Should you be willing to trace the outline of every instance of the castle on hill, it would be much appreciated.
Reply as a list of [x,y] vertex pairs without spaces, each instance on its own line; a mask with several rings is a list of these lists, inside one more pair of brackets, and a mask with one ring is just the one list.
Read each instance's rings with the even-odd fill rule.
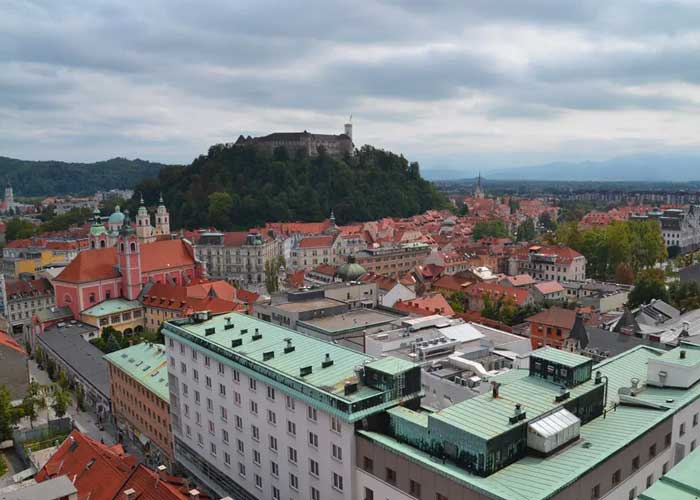
[[252,146],[271,155],[277,148],[284,147],[291,157],[301,154],[310,157],[318,156],[320,147],[324,149],[329,156],[335,158],[342,158],[346,155],[352,154],[354,147],[352,139],[352,123],[348,122],[344,126],[344,132],[338,135],[330,134],[314,134],[307,131],[299,132],[276,132],[263,137],[240,136],[232,146]]

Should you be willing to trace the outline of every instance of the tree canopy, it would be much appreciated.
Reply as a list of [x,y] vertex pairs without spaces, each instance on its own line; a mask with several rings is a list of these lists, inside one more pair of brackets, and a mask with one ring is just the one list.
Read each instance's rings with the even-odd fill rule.
[[508,230],[504,222],[498,219],[495,219],[483,222],[478,222],[474,227],[472,231],[472,238],[476,241],[486,237],[505,238],[510,237]]
[[14,218],[7,222],[6,226],[5,237],[7,242],[31,237],[34,233],[35,228],[33,224],[25,219]]
[[421,178],[418,165],[390,152],[367,146],[342,159],[335,159],[321,152],[318,157],[297,156],[292,158],[283,149],[269,155],[249,147],[228,147],[217,145],[211,147],[207,155],[200,156],[190,166],[162,168],[157,178],[148,179],[136,186],[136,191],[143,194],[147,203],[154,202],[162,191],[171,213],[171,221],[174,228],[212,226],[222,230],[245,229],[273,221],[291,220],[317,221],[327,217],[333,210],[339,223],[372,220],[387,216],[406,217],[431,209],[449,208],[448,201],[431,183]]
[[670,301],[668,289],[666,288],[664,272],[658,269],[646,269],[639,272],[635,281],[633,290],[629,293],[627,306],[633,308],[649,302],[654,299],[659,299],[668,302]]

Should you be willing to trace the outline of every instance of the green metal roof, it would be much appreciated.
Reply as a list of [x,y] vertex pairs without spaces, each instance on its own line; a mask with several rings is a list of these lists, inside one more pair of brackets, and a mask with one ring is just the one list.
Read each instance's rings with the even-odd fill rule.
[[392,375],[395,375],[406,371],[417,366],[413,363],[403,359],[395,357],[386,357],[384,358],[370,362],[366,366],[375,370]]
[[[668,407],[666,411],[648,408],[623,405],[613,406],[617,401],[618,388],[629,386],[632,377],[645,381],[648,360],[661,358],[665,351],[645,346],[639,346],[609,359],[593,367],[608,378],[608,410],[605,417],[601,416],[582,426],[579,441],[548,457],[528,456],[487,477],[480,477],[472,474],[448,461],[443,461],[389,436],[367,431],[358,432],[380,445],[487,495],[495,498],[519,500],[538,500],[551,497],[608,458],[700,396],[700,383],[687,390],[646,386],[636,398]],[[518,398],[527,408],[527,397]],[[507,388],[505,384],[501,389],[501,395]],[[678,348],[672,351],[678,357]],[[510,386],[521,383],[517,381]]]
[[143,342],[111,353],[104,356],[105,360],[122,370],[160,398],[169,402],[167,359],[164,345]]
[[81,312],[84,314],[98,317],[106,315],[115,314],[141,308],[143,306],[137,301],[131,301],[119,298],[115,299],[106,300],[87,309]]
[[637,497],[641,500],[687,500],[700,498],[700,449],[697,449],[688,455],[677,465],[670,470],[666,475],[662,477],[648,489]]
[[407,408],[402,406],[397,406],[386,411],[389,415],[396,416],[420,426],[424,427],[428,427],[428,412],[418,412]]
[[550,347],[543,347],[532,352],[531,356],[537,357],[549,361],[572,368],[591,362],[591,358],[554,348]]

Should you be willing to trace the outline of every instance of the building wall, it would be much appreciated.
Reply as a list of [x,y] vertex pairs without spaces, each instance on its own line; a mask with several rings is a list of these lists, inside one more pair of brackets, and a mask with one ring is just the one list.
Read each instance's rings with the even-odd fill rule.
[[530,335],[532,348],[535,349],[546,346],[561,348],[570,335],[571,329],[557,327],[531,322],[530,325]]
[[14,333],[20,333],[30,327],[32,318],[35,313],[44,309],[47,309],[55,305],[55,300],[52,289],[50,294],[38,296],[30,296],[13,299],[9,299],[5,307],[5,316],[13,327]]
[[156,331],[161,324],[166,321],[177,318],[182,317],[180,311],[174,310],[164,309],[156,307],[145,307],[145,328],[152,331]]
[[387,292],[381,297],[381,305],[388,307],[393,307],[394,304],[400,300],[411,300],[416,298],[416,294],[411,290],[407,287],[397,282],[397,285]]
[[101,330],[106,327],[110,326],[123,333],[125,332],[130,333],[142,331],[144,327],[144,313],[141,308],[110,315],[97,316],[81,314],[81,321],[94,326]]
[[12,400],[22,399],[26,394],[28,383],[29,374],[27,362],[28,356],[4,345],[0,345],[0,379],[10,392],[10,396]]
[[[243,499],[274,498],[273,487],[278,489],[281,499],[311,499],[311,487],[318,489],[321,499],[336,500],[353,498],[352,475],[354,460],[353,425],[340,421],[340,433],[332,430],[331,415],[297,400],[294,394],[287,394],[266,384],[262,378],[249,377],[232,362],[191,345],[186,345],[166,332],[166,347],[169,359],[169,380],[171,396],[173,432],[176,442],[180,440],[195,456],[200,465],[193,473],[219,493]],[[214,476],[228,478],[248,494],[234,494],[231,488],[213,481]],[[343,478],[343,492],[333,488],[333,472]],[[333,459],[332,450],[333,443],[342,448],[342,460]],[[316,460],[319,470],[318,477],[310,473],[310,459]],[[309,432],[317,435],[318,447],[309,444]],[[290,486],[290,473],[298,478],[298,486],[296,490]],[[296,424],[296,434],[288,432],[287,419]],[[289,448],[296,450],[297,464],[289,460]],[[309,418],[309,408],[316,411],[316,421]],[[277,449],[272,450],[270,438],[276,439]],[[245,467],[245,477],[239,473],[239,463]],[[277,465],[277,476],[272,473],[272,461]],[[254,451],[259,453],[260,463],[256,464]],[[184,457],[185,464],[194,465],[190,458]],[[262,487],[256,486],[256,476],[260,478]],[[211,377],[211,388],[207,388],[207,377]],[[257,404],[257,412],[252,412],[252,403]],[[176,456],[183,454],[176,444]],[[224,431],[228,432],[228,442],[224,437]],[[222,384],[226,393],[219,391]],[[215,471],[207,474],[205,468]],[[274,415],[274,422],[269,418]]]
[[207,272],[210,278],[227,279],[235,280],[242,286],[252,283],[263,283],[265,278],[264,266],[266,262],[283,255],[281,240],[274,239],[264,241],[262,245],[252,245],[230,246],[208,244],[195,246],[195,253],[198,259],[206,264]]
[[411,270],[423,263],[430,252],[429,248],[420,248],[416,249],[401,249],[394,252],[372,254],[366,253],[361,253],[356,256],[357,263],[361,265],[369,272],[373,272],[378,274],[391,275],[402,274]]
[[133,429],[146,436],[172,464],[174,457],[170,420],[170,408],[168,402],[160,398],[124,371],[109,363],[110,386],[113,414],[119,424],[122,419]]

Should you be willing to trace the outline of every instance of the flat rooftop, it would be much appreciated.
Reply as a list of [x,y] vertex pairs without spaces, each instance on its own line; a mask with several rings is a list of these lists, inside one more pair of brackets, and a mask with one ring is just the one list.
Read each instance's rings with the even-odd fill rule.
[[115,299],[106,300],[83,311],[81,314],[93,316],[100,316],[114,314],[141,308],[143,307],[139,301],[131,301],[119,298]]
[[304,300],[292,302],[287,302],[276,304],[275,307],[290,312],[305,312],[337,307],[345,305],[345,303],[337,300],[326,298],[318,298],[316,299]]
[[337,334],[347,331],[351,331],[368,328],[385,324],[401,319],[403,317],[374,309],[355,309],[344,313],[316,318],[300,322],[300,324],[311,327],[311,329],[332,334]]
[[[357,431],[363,436],[379,445],[480,492],[495,498],[512,500],[541,500],[556,494],[608,458],[657,425],[700,397],[700,383],[687,390],[681,390],[646,386],[636,398],[666,407],[666,411],[643,407],[618,405],[616,409],[581,426],[580,439],[573,444],[552,455],[545,457],[528,456],[487,477],[480,477],[472,474],[448,461],[444,461],[387,435],[368,431]],[[664,355],[663,350],[645,346],[638,346],[617,356],[608,359],[594,366],[594,372],[599,369],[608,379],[607,409],[611,409],[618,401],[618,388],[629,386],[632,377],[646,381],[647,363]],[[508,386],[519,385],[527,377],[524,370],[512,370],[505,376],[495,378],[502,383],[501,394],[509,394]],[[521,393],[515,399],[527,404],[526,397]]]
[[105,355],[104,359],[111,363],[126,373],[161,399],[169,402],[167,358],[165,351],[165,346],[161,344],[155,344],[148,342],[144,342]]
[[0,490],[0,500],[54,500],[72,495],[77,493],[77,489],[68,477],[64,475],[38,483],[32,481],[29,485],[22,484],[14,485]]

